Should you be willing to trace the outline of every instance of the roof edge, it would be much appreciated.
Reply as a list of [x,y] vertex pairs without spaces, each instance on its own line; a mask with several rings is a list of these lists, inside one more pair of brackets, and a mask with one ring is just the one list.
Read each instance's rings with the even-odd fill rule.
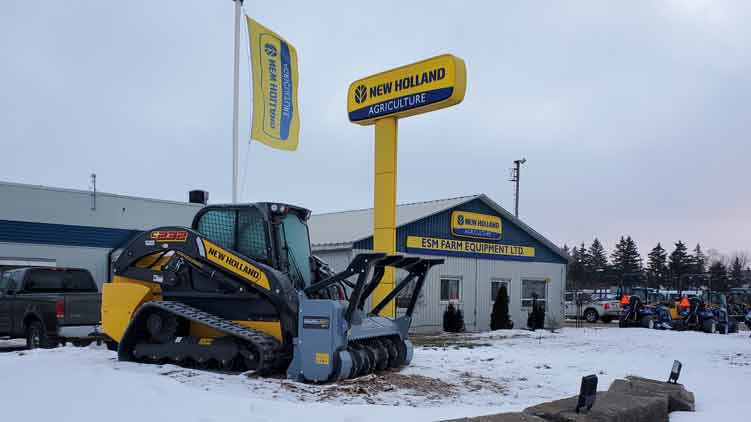
[[[51,186],[29,184],[4,181],[0,180],[0,187],[2,185],[11,187],[31,189],[48,191],[66,193],[72,193],[90,195],[92,191],[70,188],[55,187]],[[196,204],[185,201],[178,201],[128,195],[110,193],[101,191],[97,191],[95,195],[100,196],[135,200],[178,205],[185,205],[193,207],[203,207],[203,204]]]

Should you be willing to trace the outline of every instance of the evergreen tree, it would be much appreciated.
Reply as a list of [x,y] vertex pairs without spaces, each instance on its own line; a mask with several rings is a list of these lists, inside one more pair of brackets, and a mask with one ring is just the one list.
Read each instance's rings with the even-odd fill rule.
[[583,242],[579,248],[575,246],[572,251],[572,260],[569,266],[569,272],[573,283],[572,284],[571,288],[582,289],[586,283],[586,271],[587,251]]
[[507,289],[505,284],[502,284],[495,299],[491,315],[491,330],[508,329],[513,328],[513,323],[510,319],[508,306],[509,300]]
[[641,259],[636,244],[630,236],[625,238],[622,236],[611,256],[612,260],[612,267],[614,274],[621,278],[627,277],[639,279],[642,265]]
[[709,268],[709,278],[710,286],[711,290],[716,291],[726,291],[728,288],[728,283],[727,270],[725,266],[722,262],[718,260],[712,263]]
[[596,237],[589,249],[587,256],[587,260],[585,265],[586,271],[591,279],[589,283],[588,283],[590,287],[600,287],[599,285],[602,281],[608,268],[608,261],[605,249],[598,239]]
[[668,267],[669,267],[671,279],[673,286],[679,290],[682,290],[687,286],[683,286],[686,281],[685,276],[689,274],[691,270],[690,267],[691,261],[687,253],[687,249],[685,245],[682,241],[678,241],[675,245],[675,250],[670,254]]
[[667,257],[665,249],[660,246],[662,245],[658,242],[657,246],[654,247],[648,255],[648,261],[647,270],[649,285],[654,288],[666,285],[667,261]]
[[616,245],[611,255],[612,269],[617,276],[622,277],[624,273],[624,262],[626,250],[626,242],[625,237],[621,236],[619,241]]
[[731,266],[730,277],[730,287],[742,287],[743,283],[743,266],[739,257],[737,255],[732,262]]
[[697,274],[704,274],[706,271],[706,257],[703,252],[698,242],[693,251],[692,262],[693,260],[693,272]]

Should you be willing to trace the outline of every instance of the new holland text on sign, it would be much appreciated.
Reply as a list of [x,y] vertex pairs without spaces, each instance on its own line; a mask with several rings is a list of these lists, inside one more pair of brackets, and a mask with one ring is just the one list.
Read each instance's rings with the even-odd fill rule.
[[463,100],[466,89],[466,68],[463,60],[452,55],[447,54],[390,70],[355,81],[350,86],[348,92],[348,113],[350,121],[365,125],[373,123],[376,119],[389,116],[394,117],[405,117],[455,105]]
[[408,252],[419,253],[429,253],[443,255],[449,255],[497,259],[505,257],[518,257],[531,258],[535,257],[535,248],[531,247],[472,241],[446,239],[416,236],[408,236],[406,247]]
[[501,220],[499,216],[462,211],[453,211],[451,217],[451,232],[456,236],[486,239],[497,240],[501,239],[502,229]]

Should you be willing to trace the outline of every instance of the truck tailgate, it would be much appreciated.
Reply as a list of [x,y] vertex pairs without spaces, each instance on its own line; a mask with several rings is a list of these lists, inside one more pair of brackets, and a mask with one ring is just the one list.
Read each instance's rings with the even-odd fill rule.
[[85,292],[75,293],[71,292],[65,294],[64,298],[65,302],[65,318],[61,321],[61,325],[96,325],[100,323],[100,317],[101,297],[100,293],[83,293]]

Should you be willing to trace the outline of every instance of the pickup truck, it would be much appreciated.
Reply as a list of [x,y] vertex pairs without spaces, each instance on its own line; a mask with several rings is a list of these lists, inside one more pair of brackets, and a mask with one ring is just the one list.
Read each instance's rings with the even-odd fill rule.
[[576,318],[577,308],[577,301],[581,306],[581,317],[590,323],[594,323],[601,319],[603,323],[609,323],[619,318],[621,312],[620,301],[613,299],[602,299],[598,300],[594,299],[587,293],[579,292],[576,295],[577,300],[573,300],[575,296],[574,292],[565,292],[565,314],[566,318]]
[[0,337],[13,338],[26,338],[27,348],[51,348],[69,341],[75,345],[83,346],[101,338],[99,334],[101,296],[89,271],[82,269],[54,268],[18,268],[0,272]]

